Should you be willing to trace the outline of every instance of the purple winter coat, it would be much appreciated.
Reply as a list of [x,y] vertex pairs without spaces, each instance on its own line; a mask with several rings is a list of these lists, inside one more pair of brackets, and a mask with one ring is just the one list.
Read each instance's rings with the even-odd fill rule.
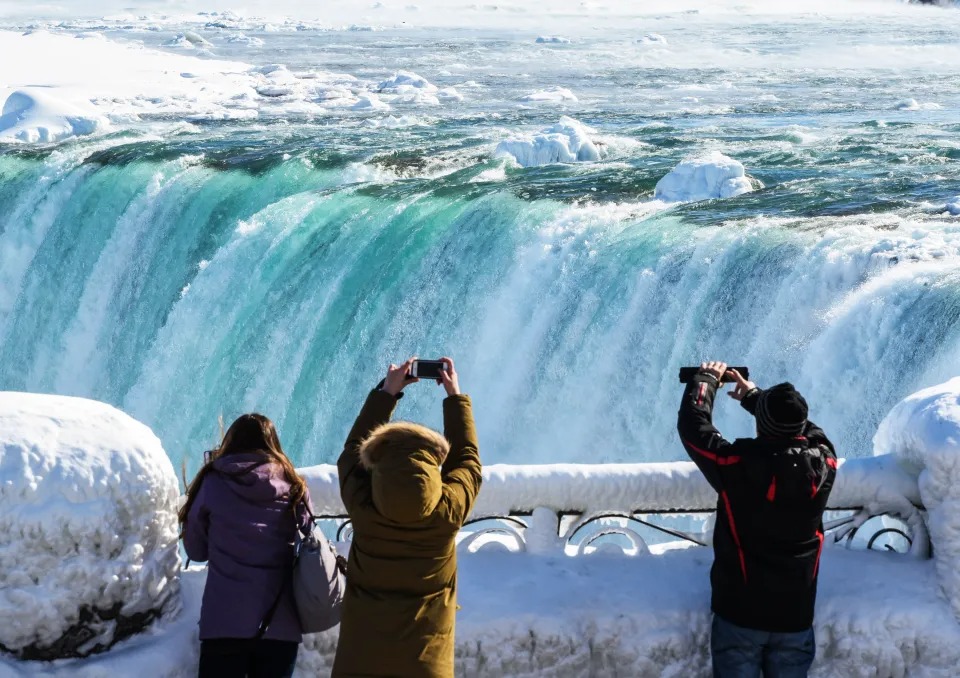
[[[296,526],[305,527],[309,519],[308,509],[301,503],[295,519],[289,508],[290,485],[278,464],[270,463],[257,466],[264,458],[259,452],[242,452],[222,457],[213,462],[215,471],[206,475],[191,507],[184,530],[183,541],[188,558],[198,562],[209,561],[207,578],[202,603],[199,636],[201,640],[223,638],[254,638],[266,614],[291,571],[293,559],[293,543]],[[302,636],[291,587],[288,580],[264,639],[301,642]],[[312,512],[308,492],[305,499]]]

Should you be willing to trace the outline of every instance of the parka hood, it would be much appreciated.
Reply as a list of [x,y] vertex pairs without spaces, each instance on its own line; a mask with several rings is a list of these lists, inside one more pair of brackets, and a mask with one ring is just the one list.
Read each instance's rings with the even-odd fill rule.
[[227,486],[236,494],[252,503],[264,503],[288,497],[292,488],[285,476],[281,466],[271,461],[267,452],[252,450],[227,455],[213,461],[213,467],[226,482]]
[[449,450],[449,442],[439,433],[421,425],[405,422],[396,422],[383,425],[374,430],[361,445],[359,452],[362,465],[371,472],[373,501],[378,512],[385,517],[400,523],[410,523],[422,520],[432,514],[440,500],[442,493],[442,481],[440,467]]

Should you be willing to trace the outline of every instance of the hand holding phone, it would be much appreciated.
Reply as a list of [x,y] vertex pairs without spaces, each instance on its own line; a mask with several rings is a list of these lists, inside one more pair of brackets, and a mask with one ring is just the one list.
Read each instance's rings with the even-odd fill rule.
[[[727,367],[725,372],[720,381],[724,383],[731,383],[737,381],[728,373],[732,370],[737,372],[745,379],[749,379],[749,369],[743,365],[736,367]],[[679,371],[679,379],[680,383],[689,383],[696,374],[700,372],[701,367],[681,367]]]

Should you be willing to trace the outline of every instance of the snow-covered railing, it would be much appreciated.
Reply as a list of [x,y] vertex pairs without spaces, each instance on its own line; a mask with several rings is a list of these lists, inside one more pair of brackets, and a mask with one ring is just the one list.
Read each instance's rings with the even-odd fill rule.
[[[462,536],[460,548],[472,550],[493,533],[517,550],[544,553],[561,551],[582,553],[604,536],[618,535],[628,553],[641,553],[649,550],[640,528],[656,530],[676,538],[704,545],[710,538],[703,529],[710,527],[717,496],[692,461],[659,463],[621,464],[491,465],[484,468],[484,485]],[[925,556],[929,550],[917,478],[904,470],[892,456],[842,460],[828,506],[834,518],[825,524],[836,540],[851,540],[869,519],[880,516],[894,517],[905,525],[904,529],[888,521],[872,521],[878,531],[867,537],[868,548],[883,534],[898,533],[904,537],[912,553]],[[352,531],[340,498],[335,466],[323,465],[300,469],[308,482],[317,516],[338,526],[335,535],[338,540],[349,540]],[[691,517],[677,520],[678,514]],[[701,529],[691,528],[699,521]]]

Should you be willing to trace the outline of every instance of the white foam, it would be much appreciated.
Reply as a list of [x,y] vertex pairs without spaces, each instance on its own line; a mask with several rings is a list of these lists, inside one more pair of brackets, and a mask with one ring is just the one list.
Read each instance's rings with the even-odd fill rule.
[[577,103],[578,99],[569,88],[559,87],[555,87],[547,90],[538,90],[530,94],[520,97],[519,101],[530,102],[540,102],[559,103],[568,101]]
[[753,187],[741,163],[717,151],[708,154],[692,157],[684,160],[658,182],[655,189],[655,198],[668,202],[685,202],[732,197],[752,191]]

